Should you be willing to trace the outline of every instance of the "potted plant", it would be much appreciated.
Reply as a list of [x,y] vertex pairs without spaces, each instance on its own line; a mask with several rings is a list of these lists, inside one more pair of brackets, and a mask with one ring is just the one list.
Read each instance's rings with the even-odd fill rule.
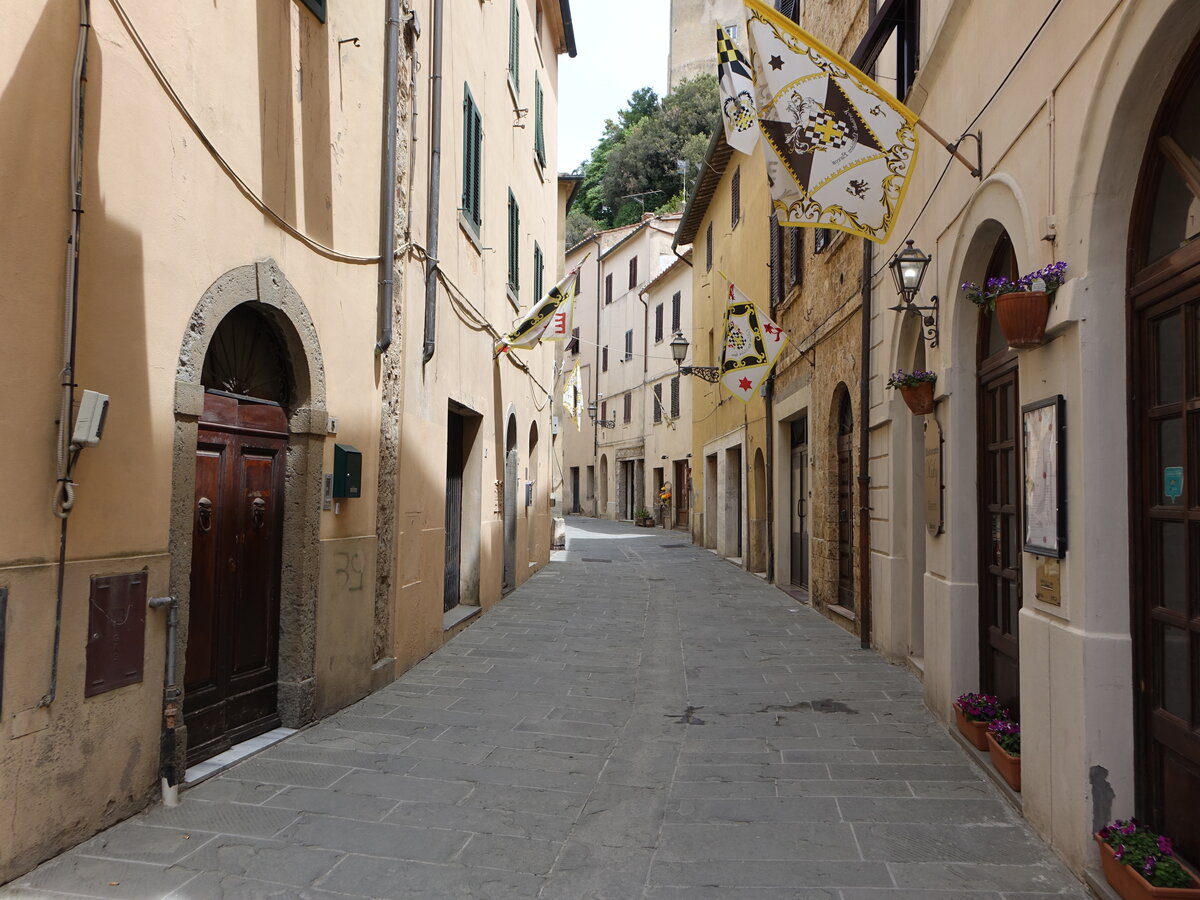
[[1019,792],[1021,788],[1020,724],[1005,717],[992,720],[987,727],[987,741],[992,763],[1013,790]]
[[960,731],[978,750],[987,750],[986,732],[988,723],[999,718],[1007,718],[1007,712],[1000,704],[998,699],[991,695],[971,692],[960,695],[954,703],[956,719]]
[[635,512],[635,521],[638,526],[649,527],[653,525],[653,520],[648,509],[644,506],[640,506]]
[[1064,283],[1067,264],[1063,261],[1058,261],[1011,282],[1007,277],[994,277],[987,280],[982,288],[973,282],[965,282],[961,287],[971,301],[978,305],[995,311],[1002,332],[1010,347],[1017,349],[1028,349],[1043,344],[1050,303],[1057,289]]
[[1099,846],[1103,871],[1110,885],[1124,900],[1140,900],[1147,898],[1200,898],[1200,883],[1193,872],[1183,866],[1174,855],[1171,840],[1152,831],[1132,818],[1128,820],[1117,820],[1093,835]]
[[898,389],[907,406],[916,415],[924,415],[934,412],[933,388],[937,377],[935,372],[917,370],[909,373],[899,370],[890,375],[887,382],[888,387]]

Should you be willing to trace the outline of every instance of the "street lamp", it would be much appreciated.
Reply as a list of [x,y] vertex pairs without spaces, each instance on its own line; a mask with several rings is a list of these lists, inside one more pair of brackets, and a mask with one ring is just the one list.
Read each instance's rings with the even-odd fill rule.
[[931,298],[929,305],[921,306],[915,303],[931,258],[921,250],[914,247],[912,240],[907,240],[905,248],[895,254],[889,264],[897,291],[902,301],[889,309],[893,311],[920,316],[923,328],[923,339],[927,341],[931,348],[938,346],[939,338],[938,321],[939,299],[936,295]]
[[597,419],[597,405],[594,400],[587,405],[587,412],[589,417],[593,423],[601,427],[610,429],[615,428],[616,424],[615,418],[612,420]]
[[686,357],[689,345],[681,330],[677,330],[669,344],[673,359],[676,363],[680,373],[686,375],[694,375],[706,381],[714,384],[720,381],[720,367],[689,366],[683,365],[683,361]]

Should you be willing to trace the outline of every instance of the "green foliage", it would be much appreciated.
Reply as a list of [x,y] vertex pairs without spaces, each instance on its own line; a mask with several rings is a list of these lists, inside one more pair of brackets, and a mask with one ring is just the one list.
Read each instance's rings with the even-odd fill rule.
[[565,244],[567,248],[572,247],[596,233],[601,228],[600,224],[585,213],[573,206],[566,220],[566,227]]
[[[712,128],[718,123],[718,93],[716,77],[707,73],[682,83],[660,103],[651,87],[636,90],[615,121],[607,120],[603,134],[583,168],[584,179],[573,208],[603,229],[638,222],[643,211],[677,211],[683,204],[684,181],[676,160],[687,160],[687,185],[690,190],[705,154]],[[645,195],[638,199],[629,195]]]

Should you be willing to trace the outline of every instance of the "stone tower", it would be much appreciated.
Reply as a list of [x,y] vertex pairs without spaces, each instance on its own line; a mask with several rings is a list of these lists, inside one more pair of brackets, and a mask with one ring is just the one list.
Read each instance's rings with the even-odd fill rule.
[[721,15],[723,24],[738,21],[738,4],[732,4],[727,0],[671,0],[670,17],[670,43],[668,91],[672,91],[682,81],[702,73],[716,71],[715,24]]

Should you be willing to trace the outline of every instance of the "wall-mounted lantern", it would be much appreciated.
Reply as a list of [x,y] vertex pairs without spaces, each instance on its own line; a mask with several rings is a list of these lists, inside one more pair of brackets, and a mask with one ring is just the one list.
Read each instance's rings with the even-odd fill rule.
[[695,366],[683,365],[683,361],[686,357],[689,345],[681,330],[677,330],[669,344],[673,359],[676,363],[680,373],[684,375],[694,375],[706,381],[714,384],[720,382],[720,369],[716,367]]
[[610,429],[615,428],[616,424],[615,418],[611,420],[597,419],[597,405],[594,400],[587,405],[587,413],[592,422],[600,427]]
[[938,346],[939,338],[938,320],[939,308],[939,299],[935,294],[926,307],[915,303],[931,257],[913,246],[913,240],[907,240],[905,248],[894,255],[889,265],[901,302],[889,309],[893,311],[920,316],[922,323],[922,336],[931,348]]

